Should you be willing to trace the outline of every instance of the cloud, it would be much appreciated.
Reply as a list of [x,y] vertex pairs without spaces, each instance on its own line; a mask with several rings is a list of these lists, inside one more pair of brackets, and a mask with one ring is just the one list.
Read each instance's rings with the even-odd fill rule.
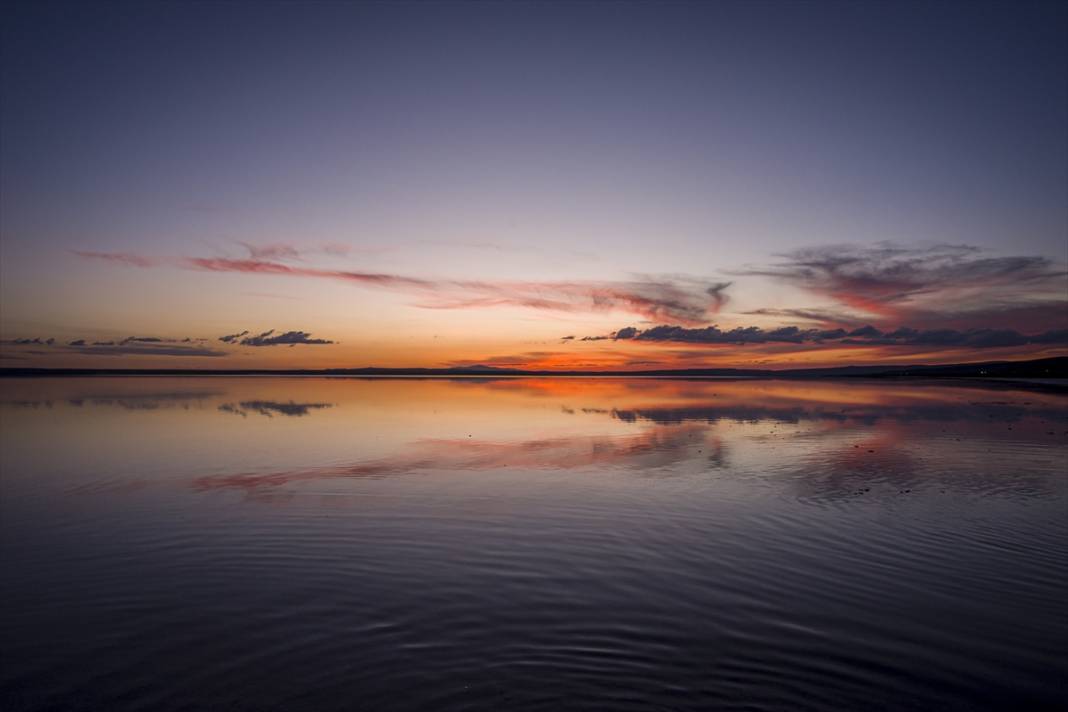
[[392,274],[325,269],[291,265],[263,259],[238,259],[211,257],[173,258],[150,258],[120,253],[80,252],[75,253],[86,258],[103,260],[129,267],[151,267],[164,266],[201,271],[328,279],[407,294],[415,298],[414,305],[421,308],[450,309],[502,306],[580,313],[623,311],[654,321],[668,321],[690,325],[703,324],[727,302],[728,283],[713,283],[688,277],[650,278],[621,281],[532,281],[520,282],[431,279]]
[[729,299],[728,295],[724,292],[732,285],[732,282],[719,282],[711,285],[706,289],[706,293],[713,299],[713,307],[712,311],[717,312],[721,310],[723,306],[725,306]]
[[138,344],[170,344],[191,343],[195,341],[204,341],[204,339],[194,339],[190,337],[186,337],[181,339],[151,336],[130,336],[120,341],[119,345],[125,345],[133,343]]
[[321,243],[311,246],[279,242],[262,245],[242,241],[238,242],[247,250],[251,258],[257,260],[302,260],[305,255],[312,254],[324,254],[332,256],[344,256],[349,254],[352,250],[351,246],[341,243]]
[[295,246],[282,243],[277,243],[265,245],[257,245],[244,242],[239,242],[249,252],[249,256],[254,259],[272,260],[273,259],[300,259],[301,253]]
[[736,271],[737,275],[753,275],[769,277],[791,284],[873,317],[901,322],[909,316],[927,312],[949,314],[973,312],[1000,311],[1015,307],[1058,304],[1063,308],[1068,275],[1064,268],[1041,256],[992,256],[977,247],[965,245],[938,245],[919,249],[882,243],[873,247],[842,245],[800,249],[782,255],[784,261],[774,266]]
[[238,333],[218,337],[219,341],[227,343],[234,343],[239,339],[249,334],[249,330],[245,330]]
[[[870,325],[865,325],[849,332],[847,336],[854,337],[865,337],[867,338],[880,337],[882,332]],[[907,331],[911,332],[914,331],[910,329]]]
[[302,331],[289,331],[275,335],[273,329],[257,335],[244,338],[238,343],[242,345],[257,347],[283,345],[293,346],[298,344],[315,345],[323,345],[336,343],[330,340],[312,338],[310,333]]
[[188,337],[182,340],[159,337],[132,336],[118,341],[98,341],[88,342],[84,339],[76,339],[65,344],[57,343],[54,338],[18,338],[4,341],[0,343],[21,346],[31,345],[48,346],[51,350],[22,351],[24,353],[45,356],[63,353],[73,353],[89,355],[140,355],[214,357],[227,355],[226,352],[205,348],[200,346],[182,345],[195,341]]
[[179,408],[187,409],[198,402],[221,393],[214,391],[154,392],[126,392],[119,388],[107,391],[82,393],[67,399],[67,403],[76,407],[118,407],[128,410],[140,411]]
[[267,417],[272,417],[276,414],[292,417],[299,417],[307,415],[313,410],[329,408],[334,404],[313,402],[309,403],[284,402],[261,400],[242,401],[238,404],[225,403],[218,406],[219,411],[232,413],[244,417],[251,411],[255,412]]
[[587,283],[583,282],[504,283],[470,282],[443,283],[443,289],[427,296],[415,305],[424,308],[452,309],[497,306],[516,306],[542,310],[566,312],[600,312],[619,311],[631,313],[652,320],[670,320],[688,324],[705,324],[709,314],[714,312],[721,300],[710,296],[700,284],[682,284],[676,281],[649,281]]
[[[820,246],[786,253],[778,264],[735,271],[735,275],[768,277],[836,302],[837,307],[755,309],[747,313],[812,323],[828,329],[872,323],[879,327],[904,323],[918,327],[1045,329],[1064,325],[1068,274],[1064,267],[1042,256],[997,256],[968,245],[941,245],[919,248],[882,243],[875,246]],[[648,321],[692,327],[704,326],[728,304],[732,282],[717,282],[676,275],[613,281],[510,281],[425,278],[398,274],[329,269],[291,263],[309,251],[283,242],[261,246],[244,243],[249,258],[207,257],[153,257],[127,253],[76,251],[76,255],[127,267],[169,267],[188,270],[334,280],[408,295],[414,306],[429,309],[462,309],[504,306],[570,313],[626,312]],[[324,246],[314,250],[332,252]]]
[[147,268],[159,266],[165,263],[166,259],[129,253],[115,253],[91,251],[72,250],[73,254],[84,258],[109,262],[123,266]]
[[627,326],[609,335],[586,337],[582,340],[593,341],[609,339],[617,341],[668,342],[698,344],[725,344],[736,345],[778,343],[806,344],[831,342],[849,345],[882,346],[960,346],[972,348],[989,348],[1030,345],[1068,345],[1068,329],[1058,329],[1030,335],[1007,329],[973,329],[960,331],[951,329],[921,330],[904,327],[891,331],[882,331],[870,325],[849,331],[842,329],[803,329],[791,326],[768,330],[753,326],[722,330],[715,326],[701,328],[661,325],[642,330]]
[[746,315],[754,315],[785,318],[795,320],[809,321],[831,326],[849,325],[857,322],[856,318],[840,311],[806,308],[761,308],[748,311],[742,313]]
[[352,252],[352,248],[349,244],[328,242],[326,243],[321,243],[319,247],[321,251],[327,254],[337,256],[345,256]]
[[132,355],[141,356],[178,356],[201,357],[220,357],[228,354],[225,352],[198,346],[186,346],[178,344],[134,343],[128,344],[124,342],[115,345],[111,342],[97,342],[89,346],[70,346],[64,350],[87,355],[126,356]]

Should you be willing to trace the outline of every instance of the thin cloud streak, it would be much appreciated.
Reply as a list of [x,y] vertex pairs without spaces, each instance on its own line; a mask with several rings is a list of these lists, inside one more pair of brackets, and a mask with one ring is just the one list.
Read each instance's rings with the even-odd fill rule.
[[201,357],[221,357],[229,354],[226,352],[199,346],[185,346],[178,344],[119,344],[115,345],[97,345],[64,347],[64,351],[88,355],[121,356],[178,356]]
[[297,266],[259,259],[149,257],[131,254],[76,251],[78,256],[128,267],[170,267],[200,271],[330,279],[408,294],[416,298],[415,306],[432,309],[459,309],[481,307],[508,306],[574,313],[622,311],[653,321],[668,321],[689,325],[706,324],[709,316],[719,311],[728,301],[727,289],[731,283],[711,283],[689,278],[653,279],[624,281],[496,282],[490,281],[426,279],[386,273],[375,273]]
[[56,338],[19,338],[3,341],[3,345],[22,346],[36,345],[49,347],[49,350],[22,351],[26,353],[41,356],[49,356],[72,353],[86,355],[121,356],[169,356],[220,357],[230,355],[226,352],[194,344],[205,340],[188,337],[181,339],[147,336],[131,336],[120,340],[96,341],[89,342],[85,339],[75,339],[65,343],[57,343]]
[[857,319],[841,312],[829,310],[809,308],[761,308],[742,312],[742,314],[752,316],[765,316],[812,322],[829,327],[848,326],[860,323]]
[[306,255],[321,254],[338,257],[347,256],[352,250],[351,246],[340,243],[321,243],[311,246],[279,242],[262,245],[239,240],[240,245],[248,252],[250,258],[260,260],[303,260]]
[[131,253],[115,253],[92,251],[72,250],[72,253],[83,258],[102,261],[124,266],[145,268],[161,266],[167,262],[163,259],[139,255]]

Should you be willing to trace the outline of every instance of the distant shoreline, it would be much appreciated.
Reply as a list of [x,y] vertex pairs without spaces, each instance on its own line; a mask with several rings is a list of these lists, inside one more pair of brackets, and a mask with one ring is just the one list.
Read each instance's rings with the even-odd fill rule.
[[0,368],[0,377],[157,376],[291,376],[405,378],[483,378],[550,377],[696,379],[751,379],[756,380],[845,378],[890,379],[913,378],[958,378],[997,381],[1049,381],[1052,386],[1068,378],[1068,356],[1026,361],[1003,361],[963,364],[893,366],[854,366],[800,369],[667,369],[632,371],[537,370],[509,369],[481,366],[450,368],[384,368],[306,369],[138,369]]

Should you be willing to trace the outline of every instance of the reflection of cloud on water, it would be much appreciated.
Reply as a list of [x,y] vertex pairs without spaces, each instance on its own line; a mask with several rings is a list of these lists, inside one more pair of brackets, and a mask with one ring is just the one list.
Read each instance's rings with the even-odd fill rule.
[[51,400],[13,399],[9,400],[0,401],[0,405],[12,408],[27,409],[51,409],[55,403]]
[[[11,399],[0,401],[1,406],[23,409],[50,409],[58,404],[80,409],[93,407],[116,408],[133,411],[150,411],[168,409],[193,410],[208,407],[209,401],[216,400],[225,393],[219,391],[185,391],[181,392],[139,393],[95,393],[56,399]],[[268,417],[279,415],[291,417],[302,417],[314,411],[334,407],[334,403],[318,402],[304,402],[257,399],[223,403],[217,406],[218,411],[244,416],[255,413]]]
[[[165,381],[138,394],[135,382],[113,379],[106,382],[62,384],[64,388],[11,390],[4,405],[19,408],[87,409],[94,406],[140,411],[174,407],[210,416],[219,427],[240,428],[242,438],[274,438],[286,434],[287,422],[352,402],[355,407],[336,413],[352,419],[355,442],[378,435],[378,407],[384,411],[383,431],[411,440],[437,428],[431,421],[474,414],[492,430],[453,440],[418,440],[390,455],[343,464],[308,450],[302,465],[281,472],[220,470],[192,482],[198,491],[219,489],[278,495],[307,493],[297,483],[346,478],[385,478],[409,473],[514,471],[531,473],[573,470],[581,476],[613,472],[630,478],[707,475],[763,481],[810,502],[906,495],[905,490],[960,494],[995,492],[1022,496],[1059,486],[1049,475],[1050,466],[1027,458],[1064,459],[1068,435],[1068,398],[1054,393],[912,384],[639,381],[576,379],[513,380],[503,384],[460,382],[339,382],[326,389],[322,382],[228,381]],[[534,411],[558,428],[548,437],[509,440],[517,424]],[[1029,476],[1012,473],[1015,457]],[[188,487],[189,477],[180,475],[179,486]],[[317,432],[318,418],[307,422]],[[258,421],[270,434],[252,427]]]
[[[237,490],[256,495],[304,482],[352,478],[383,478],[411,473],[476,472],[511,469],[532,471],[614,469],[644,476],[660,476],[680,471],[698,472],[737,466],[737,474],[790,482],[797,496],[810,501],[911,494],[913,490],[994,493],[1018,496],[1050,490],[1043,470],[1024,476],[984,468],[980,451],[992,447],[1003,448],[995,462],[1011,462],[1011,452],[1023,448],[1063,446],[1068,413],[1051,407],[1049,401],[915,401],[884,404],[860,403],[795,402],[769,405],[714,401],[615,408],[561,406],[561,417],[589,416],[612,419],[640,429],[639,433],[580,435],[505,442],[467,438],[416,441],[401,454],[356,463],[273,472],[250,472],[200,477],[192,483],[196,490]],[[327,404],[263,401],[246,401],[218,406],[227,412],[302,415]],[[737,455],[770,458],[771,465],[748,471]]]
[[[772,456],[771,465],[745,463],[743,442],[759,443],[758,450],[765,457],[775,445],[762,434],[740,431],[719,434],[715,425],[691,422],[651,425],[641,432],[617,436],[597,435],[547,438],[510,442],[471,439],[425,440],[412,444],[405,453],[351,464],[270,472],[249,472],[199,477],[191,483],[196,491],[237,490],[257,498],[286,498],[288,486],[333,480],[387,478],[400,475],[442,472],[543,471],[619,471],[644,477],[717,471],[728,477],[752,477],[779,483],[800,500],[813,503],[854,500],[884,504],[915,496],[1000,496],[1018,498],[1050,495],[1057,484],[1049,477],[1049,468],[1009,468],[1022,452],[1049,452],[1019,437],[998,442],[980,437],[957,440],[934,433],[922,422],[885,421],[877,426],[837,431],[840,438],[808,438],[810,431],[781,439],[786,450]],[[993,447],[999,448],[995,457],[984,456]]]
[[1019,421],[1025,418],[1037,418],[1068,425],[1068,410],[1052,408],[1035,408],[1028,405],[1001,402],[994,403],[926,404],[901,406],[874,406],[866,405],[831,408],[820,406],[763,407],[758,405],[704,404],[681,407],[673,406],[653,406],[629,409],[608,409],[582,408],[583,413],[605,413],[626,422],[650,421],[659,424],[668,424],[695,421],[710,423],[721,421],[750,422],[771,421],[794,424],[808,420],[872,425],[880,421],[904,422],[917,421],[939,421],[944,422],[997,420],[1002,421]]
[[1056,479],[1050,477],[1049,462],[1034,469],[1020,464],[1037,453],[1048,461],[1049,447],[1059,448],[1061,460],[1068,456],[1064,437],[1041,444],[1025,436],[994,439],[986,432],[963,437],[932,430],[926,423],[896,421],[883,423],[878,428],[843,432],[843,437],[828,440],[825,446],[808,449],[802,457],[784,462],[774,475],[794,483],[798,498],[815,502],[853,499],[883,501],[890,498],[931,497],[1009,497],[1014,499],[1051,496],[1058,486]]
[[867,437],[856,441],[851,445],[820,448],[782,472],[780,476],[793,481],[797,488],[797,494],[801,499],[830,500],[870,496],[874,487],[876,497],[897,494],[911,494],[913,489],[918,489],[931,474],[920,457],[903,446],[901,440],[893,433],[873,432]]
[[73,408],[96,407],[115,407],[127,410],[155,410],[167,408],[179,408],[188,409],[192,406],[200,407],[203,401],[219,396],[222,392],[212,391],[182,391],[184,392],[114,393],[94,393],[80,394],[58,399],[21,399],[0,401],[0,405],[21,408],[52,408],[55,403],[64,403]]
[[653,427],[641,433],[624,436],[589,436],[559,437],[513,442],[498,442],[468,439],[419,441],[410,447],[411,453],[348,465],[268,473],[246,473],[200,477],[193,482],[197,490],[236,489],[254,490],[308,481],[345,478],[380,478],[403,474],[440,470],[453,471],[487,471],[511,468],[531,470],[568,470],[595,467],[617,467],[649,473],[695,458],[706,458],[711,467],[723,467],[726,460],[725,448],[718,438],[709,437],[705,426],[678,425]]
[[[831,406],[823,402],[776,407],[731,403],[653,405],[624,409],[600,408],[568,408],[571,412],[606,416],[629,424],[652,423],[660,426],[701,423],[722,434],[723,452],[745,441],[759,444],[766,454],[768,448],[782,448],[770,468],[759,476],[794,481],[797,495],[806,501],[912,495],[922,490],[938,494],[1020,496],[1049,495],[1054,485],[1044,470],[1002,466],[1030,452],[1048,455],[1050,446],[1059,449],[1062,461],[1068,456],[1068,409],[1052,407],[1063,402],[1062,398],[1051,401],[1003,400],[898,403],[880,406],[866,403]],[[718,425],[741,424],[742,430],[722,431]],[[995,458],[985,457],[991,450],[999,453]]]
[[219,411],[230,413],[246,417],[251,411],[267,417],[272,417],[276,414],[292,417],[299,417],[308,415],[311,411],[333,407],[333,403],[298,403],[291,400],[287,402],[260,400],[251,400],[238,403],[225,403],[218,406]]

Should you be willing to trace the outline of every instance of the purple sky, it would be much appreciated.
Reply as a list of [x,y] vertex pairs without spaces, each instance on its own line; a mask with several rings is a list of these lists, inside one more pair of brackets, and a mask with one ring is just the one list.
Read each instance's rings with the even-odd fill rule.
[[[74,365],[439,365],[494,360],[499,363],[601,365],[960,359],[1059,353],[1068,346],[1068,189],[1068,15],[1063,3],[168,3],[8,3],[3,11],[0,183],[0,330],[5,365]],[[245,330],[270,342],[218,340]],[[848,335],[870,323],[878,334]]]

